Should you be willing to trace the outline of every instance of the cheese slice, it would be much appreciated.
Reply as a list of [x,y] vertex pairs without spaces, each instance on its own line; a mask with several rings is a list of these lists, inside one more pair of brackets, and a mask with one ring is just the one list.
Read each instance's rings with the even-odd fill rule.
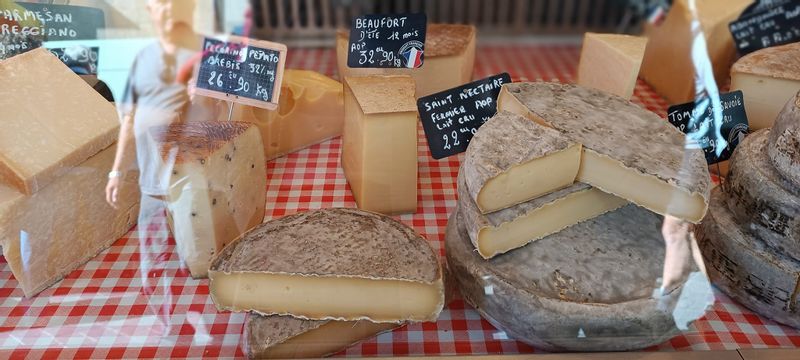
[[428,24],[425,43],[425,56],[422,67],[414,69],[400,68],[351,68],[347,66],[349,34],[346,30],[337,32],[336,48],[338,69],[340,78],[360,76],[379,75],[408,75],[414,78],[416,85],[416,97],[419,98],[459,86],[471,81],[472,77],[475,58],[476,36],[477,30],[473,25],[451,24]]
[[788,101],[794,97],[800,89],[800,43],[792,43],[790,44],[762,49],[744,56],[735,63],[731,70],[731,90],[742,90],[744,96],[745,108],[750,129],[755,130],[771,127],[780,112]]
[[482,257],[487,259],[520,247],[571,226],[613,210],[628,204],[626,200],[605,193],[586,184],[577,183],[563,189],[497,212],[482,214],[468,193],[463,168],[458,177],[458,186],[459,202],[464,223],[472,243]]
[[265,209],[266,181],[265,163],[259,129],[251,124],[239,122],[216,122],[208,123],[195,122],[191,123],[179,123],[153,129],[153,136],[159,144],[163,158],[173,170],[167,195],[168,209],[168,222],[176,241],[177,252],[186,264],[193,278],[202,278],[207,276],[211,258],[227,244],[245,232],[263,221]]
[[[701,57],[708,56],[708,60],[711,64],[715,81],[721,87],[727,83],[730,67],[736,57],[736,51],[729,27],[729,23],[737,19],[744,9],[754,1],[750,0],[675,0],[664,21],[660,26],[648,28],[645,34],[649,40],[639,75],[652,86],[655,91],[672,104],[677,104],[693,101],[695,96],[695,76],[712,76],[704,72],[698,74],[696,68],[701,61]],[[692,31],[701,31],[706,45],[702,52],[692,51],[697,40],[693,36]]]
[[250,312],[245,323],[243,338],[245,343],[243,347],[249,359],[277,359],[300,358],[316,358],[331,355],[357,343],[380,334],[397,328],[404,325],[391,323],[375,323],[368,321],[315,321],[298,319],[288,316],[265,316]]
[[414,97],[414,81],[410,76],[378,76],[345,78],[345,120],[342,143],[341,166],[357,204],[360,209],[388,214],[413,213],[417,208],[417,166],[418,118]]
[[0,140],[0,183],[5,183],[27,195],[33,194],[59,178],[75,166],[109,146],[115,141],[119,128],[119,121],[114,107],[47,50],[42,48],[19,55],[0,63],[0,108],[3,112]]
[[612,34],[585,33],[578,68],[578,79],[577,84],[606,91],[626,99],[630,99],[634,90],[647,43],[647,38],[627,35]]
[[695,230],[696,237],[705,262],[708,275],[717,288],[741,304],[760,315],[793,327],[800,327],[800,319],[797,315],[797,310],[800,306],[800,299],[797,295],[800,288],[800,262],[790,258],[769,247],[763,242],[748,232],[748,225],[738,222],[726,207],[722,192],[717,187],[713,192],[708,214],[703,221]]
[[685,135],[655,114],[617,96],[593,89],[577,86],[542,82],[538,83],[515,83],[503,85],[498,101],[498,111],[508,111],[523,115],[536,122],[560,131],[564,136],[583,145],[580,169],[577,175],[577,181],[586,183],[603,191],[625,199],[662,215],[669,215],[695,223],[699,222],[705,214],[710,186],[710,180],[703,152],[698,149],[684,149]]
[[[770,134],[769,145],[767,149],[772,164],[786,181],[790,183],[789,188],[793,189],[800,189],[800,92],[797,92],[786,104],[776,120],[775,124]],[[796,194],[800,194],[800,191],[795,191]]]
[[284,71],[280,101],[277,109],[272,111],[255,107],[239,106],[233,119],[255,123],[261,131],[266,159],[271,160],[338,136],[342,134],[344,114],[343,88],[341,83],[314,71],[292,69]]
[[476,254],[470,242],[462,215],[464,208],[451,214],[445,237],[445,250],[449,271],[466,301],[495,326],[515,339],[548,351],[621,351],[639,349],[658,344],[680,333],[670,313],[682,290],[682,286],[660,299],[651,296],[658,287],[658,279],[662,274],[664,243],[660,232],[661,218],[632,204],[622,208],[579,224],[488,261]]
[[312,211],[289,216],[262,224],[244,235],[225,248],[213,261],[209,274],[211,297],[219,310],[253,311],[267,315],[291,315],[298,318],[313,320],[370,320],[374,322],[430,321],[436,320],[443,306],[444,296],[442,272],[438,259],[426,240],[404,225],[388,217],[355,209],[336,208]]
[[463,169],[468,192],[483,214],[507,208],[573,184],[579,170],[581,161],[581,145],[565,136],[558,131],[531,121],[520,115],[508,112],[499,112],[482,126],[472,139],[466,152]]
[[8,186],[0,185],[0,243],[6,262],[26,297],[32,297],[56,283],[102,251],[127,232],[137,222],[139,195],[137,183],[125,181],[119,195],[119,211],[106,204],[104,190],[108,171],[113,165],[116,147],[112,146],[64,172],[48,186],[33,195],[25,195]]

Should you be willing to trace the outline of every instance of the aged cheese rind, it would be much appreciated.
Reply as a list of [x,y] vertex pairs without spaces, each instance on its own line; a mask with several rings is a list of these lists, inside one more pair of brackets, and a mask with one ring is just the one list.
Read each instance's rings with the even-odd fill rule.
[[135,225],[139,210],[139,191],[135,183],[124,181],[118,201],[119,210],[115,210],[106,203],[103,190],[107,180],[107,174],[113,163],[116,150],[116,146],[111,146],[60,175],[53,183],[33,195],[25,195],[9,187],[0,185],[0,243],[5,259],[26,297],[32,297],[49,287],[105,249]]
[[713,191],[708,214],[701,224],[696,227],[695,232],[704,260],[709,277],[714,284],[727,295],[756,313],[789,326],[800,327],[798,289],[800,289],[800,262],[782,255],[748,232],[746,227],[737,222],[733,215],[726,207],[722,192],[718,188]]
[[[211,296],[219,310],[254,311],[268,315],[287,315],[314,320],[356,320],[367,319],[375,322],[428,321],[436,318],[444,305],[442,271],[438,260],[427,241],[405,225],[385,216],[355,209],[336,208],[310,211],[267,222],[253,229],[229,245],[213,260],[209,275]],[[259,298],[258,291],[274,288],[282,295]],[[405,309],[413,312],[400,314]],[[295,298],[303,301],[290,301]]]
[[762,130],[749,136],[737,148],[731,160],[731,169],[723,185],[726,196],[725,201],[736,221],[769,245],[795,258],[800,260],[800,198],[783,187],[780,175],[771,165],[766,149],[770,130]]
[[[475,254],[458,211],[452,213],[447,229],[445,243],[448,266],[465,299],[496,326],[518,340],[549,351],[618,351],[639,349],[660,343],[678,334],[669,308],[659,309],[659,301],[651,297],[662,271],[664,248],[659,229],[661,218],[632,204],[618,210],[587,221],[508,253],[487,261]],[[680,295],[682,287],[660,299],[667,303],[674,302]]]
[[508,112],[498,112],[495,116],[484,124],[472,139],[466,153],[463,168],[469,194],[483,213],[494,212],[574,184],[581,162],[581,146],[558,131],[531,121],[522,116]]
[[3,109],[2,130],[0,134],[0,183],[7,184],[28,195],[33,194],[56,180],[76,166],[114,143],[119,129],[119,122],[114,107],[47,50],[42,48],[25,53],[0,62],[0,109]]
[[463,169],[459,172],[458,181],[459,207],[471,241],[481,256],[487,259],[525,245],[578,223],[626,205],[628,201],[603,192],[583,183],[578,183],[532,200],[490,214],[482,214],[468,193]]
[[[770,134],[769,145],[767,148],[771,162],[782,176],[785,179],[791,184],[791,189],[797,190],[800,185],[800,91],[795,96],[786,103],[783,109],[778,116]],[[800,194],[800,191],[795,191],[796,194]]]
[[667,214],[695,223],[701,220],[707,208],[710,180],[704,155],[700,149],[685,149],[685,135],[655,114],[617,96],[593,89],[572,85],[539,82],[535,83],[514,83],[504,85],[498,101],[498,109],[513,112],[560,131],[566,137],[583,145],[582,163],[577,180],[638,204],[660,214]]
[[620,34],[608,34],[586,33],[584,37],[578,69],[578,79],[577,84],[606,91],[628,99],[632,96],[643,57],[647,42],[647,38]]

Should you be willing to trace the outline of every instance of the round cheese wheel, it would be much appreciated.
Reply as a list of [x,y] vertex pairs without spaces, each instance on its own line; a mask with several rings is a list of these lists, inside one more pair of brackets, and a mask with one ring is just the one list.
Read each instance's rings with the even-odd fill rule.
[[800,92],[797,95],[788,101],[776,119],[770,134],[768,152],[772,163],[783,177],[793,184],[792,190],[800,195]]

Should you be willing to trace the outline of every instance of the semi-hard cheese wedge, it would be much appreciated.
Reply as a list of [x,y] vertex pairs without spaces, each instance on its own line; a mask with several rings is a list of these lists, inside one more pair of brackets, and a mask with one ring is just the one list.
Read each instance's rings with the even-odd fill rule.
[[626,99],[630,99],[634,90],[647,43],[647,38],[620,34],[585,33],[584,37],[578,69],[578,84],[610,92]]
[[445,250],[449,270],[467,302],[476,308],[481,315],[512,338],[549,351],[619,351],[639,349],[658,344],[679,333],[667,304],[674,303],[680,295],[683,286],[660,299],[663,307],[652,296],[662,272],[664,253],[664,244],[660,231],[661,218],[632,204],[618,210],[587,221],[487,261],[476,254],[458,210],[452,213],[445,236]]
[[113,165],[116,147],[112,146],[64,172],[48,186],[32,195],[25,195],[8,186],[0,185],[0,243],[6,262],[26,297],[31,297],[46,289],[99,253],[124,234],[136,223],[139,210],[139,197],[138,186],[133,182],[124,182],[118,198],[119,211],[106,204],[104,190],[108,172]]
[[402,75],[345,78],[345,122],[342,140],[341,166],[359,209],[389,214],[410,213],[417,211],[417,135],[418,117],[414,97],[414,81],[411,77]]
[[473,138],[466,152],[463,169],[468,192],[483,213],[488,213],[507,208],[573,184],[581,164],[581,144],[563,135],[559,131],[532,121],[521,115],[509,112],[501,111],[483,125]]
[[[754,1],[750,0],[675,0],[663,23],[659,26],[648,28],[645,34],[649,40],[639,75],[650,84],[656,92],[666,98],[671,105],[694,101],[696,69],[706,62],[710,62],[716,82],[721,86],[727,82],[730,67],[736,57],[736,51],[729,27],[730,22],[736,20],[743,10]],[[694,38],[693,31],[697,32],[702,31],[706,51],[696,51],[698,38]],[[701,71],[702,76],[712,76]]]
[[0,62],[0,108],[3,112],[0,136],[0,183],[5,183],[25,194],[33,194],[54,181],[80,163],[111,145],[116,139],[119,127],[118,117],[114,107],[47,50],[42,48]]
[[458,176],[459,205],[471,242],[481,256],[487,259],[525,245],[578,223],[590,219],[628,204],[626,200],[604,192],[583,183],[576,183],[568,187],[506,209],[483,215],[468,193],[463,169]]
[[655,114],[617,96],[597,90],[574,85],[538,82],[534,83],[514,83],[504,85],[498,100],[498,111],[506,110],[526,116],[536,122],[559,130],[562,134],[583,146],[583,153],[577,180],[632,202],[663,215],[667,214],[695,223],[700,221],[705,214],[710,186],[710,180],[703,152],[698,149],[685,149],[685,135]]
[[746,55],[737,61],[731,69],[731,89],[743,91],[746,112],[750,129],[756,130],[771,127],[784,105],[800,91],[800,43],[792,43],[787,45],[765,48]]
[[168,222],[175,238],[178,252],[194,278],[206,277],[212,257],[235,238],[263,221],[265,209],[266,181],[265,163],[260,134],[257,126],[242,122],[191,122],[174,124],[153,129],[153,136],[159,145],[165,165],[173,169],[167,196],[168,206]]
[[264,146],[264,151],[267,161],[341,135],[343,127],[344,111],[343,89],[341,83],[314,71],[292,69],[284,71],[280,101],[277,110],[268,110],[249,106],[239,107],[235,120],[252,122],[259,127]]
[[766,129],[748,136],[737,148],[731,160],[731,169],[724,183],[725,201],[737,223],[747,227],[749,231],[770,246],[789,256],[800,259],[800,198],[787,189],[782,178],[772,165],[767,154],[767,141],[770,131]]
[[429,24],[426,31],[425,54],[423,66],[417,69],[357,68],[349,68],[347,64],[349,34],[346,30],[337,32],[337,62],[340,79],[355,76],[382,75],[409,75],[414,78],[416,85],[416,98],[429,95],[468,83],[472,78],[475,57],[476,37],[476,29],[473,25],[451,24]]
[[444,290],[441,266],[428,242],[402,223],[385,216],[356,209],[337,208],[311,211],[273,220],[258,226],[229,245],[213,260],[209,275],[211,297],[219,310],[252,311],[267,315],[291,315],[298,318],[313,320],[370,320],[375,322],[431,321],[436,319],[443,306]]
[[[775,124],[771,131],[767,149],[771,162],[786,181],[790,184],[789,187],[794,190],[800,188],[800,91],[786,103],[786,104],[776,120]],[[800,191],[793,191],[799,195]]]
[[761,315],[781,323],[794,327],[800,327],[800,317],[797,313],[800,303],[797,293],[800,286],[800,262],[784,255],[774,249],[769,247],[755,236],[748,232],[748,227],[738,222],[726,207],[722,192],[715,187],[707,216],[695,230],[696,237],[705,262],[709,278],[721,290],[739,303]]
[[368,321],[317,321],[296,319],[290,316],[266,316],[253,313],[248,313],[243,335],[244,343],[244,349],[249,359],[317,358],[331,355],[357,343],[387,331],[392,330],[404,325],[392,323],[375,323]]

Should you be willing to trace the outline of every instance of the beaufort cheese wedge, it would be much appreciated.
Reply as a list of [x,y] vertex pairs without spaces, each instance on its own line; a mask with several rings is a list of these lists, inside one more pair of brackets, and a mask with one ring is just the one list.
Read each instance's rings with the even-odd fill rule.
[[647,43],[647,38],[627,35],[613,34],[586,33],[584,37],[578,69],[578,79],[577,83],[583,86],[599,89],[615,94],[626,99],[630,99],[634,90]]
[[209,274],[211,297],[219,310],[253,311],[267,315],[291,315],[298,318],[313,320],[370,320],[374,322],[434,321],[443,308],[444,292],[442,272],[439,261],[427,241],[408,227],[388,217],[355,209],[336,208],[311,211],[273,220],[256,227],[229,245],[213,260]]

